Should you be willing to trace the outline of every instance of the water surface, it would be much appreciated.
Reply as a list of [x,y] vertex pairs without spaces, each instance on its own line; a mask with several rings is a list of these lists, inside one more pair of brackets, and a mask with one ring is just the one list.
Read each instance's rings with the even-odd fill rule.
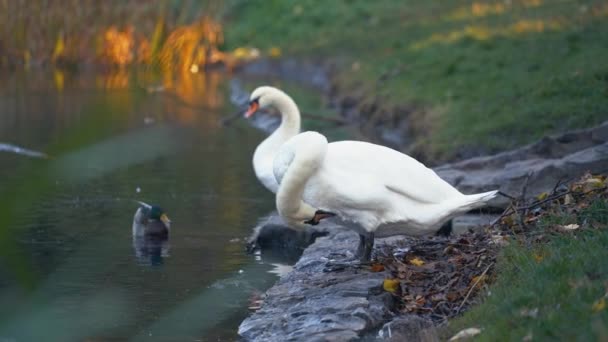
[[[47,158],[0,151],[0,322],[0,341],[155,340],[234,340],[239,323],[247,313],[247,303],[270,286],[277,279],[268,260],[261,261],[244,253],[243,241],[259,218],[273,209],[274,199],[256,180],[251,167],[251,154],[265,134],[242,122],[228,128],[219,127],[218,120],[236,110],[228,101],[228,80],[221,74],[197,74],[164,81],[162,91],[148,86],[153,81],[132,73],[73,75],[56,71],[2,75],[0,83],[0,142],[45,153]],[[173,221],[171,236],[163,251],[147,251],[131,241],[131,222],[137,206],[136,200],[159,204]]]

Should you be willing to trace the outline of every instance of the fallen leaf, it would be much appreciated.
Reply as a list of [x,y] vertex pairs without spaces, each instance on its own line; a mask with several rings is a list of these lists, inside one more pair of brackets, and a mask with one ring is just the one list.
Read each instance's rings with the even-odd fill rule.
[[573,197],[569,194],[567,194],[566,196],[565,194],[564,200],[564,204],[569,205],[573,203],[574,201]]
[[478,328],[476,328],[472,327],[474,328],[469,328],[462,330],[450,338],[449,341],[454,341],[467,339],[475,336],[481,333],[481,330]]
[[533,256],[536,262],[538,263],[542,262],[543,258],[544,260],[544,255],[539,253],[534,253]]
[[371,265],[371,271],[374,272],[380,272],[384,271],[385,267],[381,264],[377,263],[375,263]]
[[546,192],[544,192],[536,196],[537,200],[541,201],[547,198],[548,197],[548,193]]
[[414,259],[409,260],[409,263],[416,266],[421,266],[425,264],[425,262],[419,258],[418,257],[412,258]]
[[588,186],[592,188],[600,188],[604,186],[604,183],[602,179],[598,177],[594,177],[587,179],[584,183]]
[[396,293],[398,291],[400,283],[399,279],[384,279],[383,284],[383,289],[388,292],[392,293]]
[[569,231],[570,231],[578,229],[580,226],[577,224],[570,224],[568,225],[561,225],[558,227],[564,230]]
[[606,302],[605,297],[603,297],[593,303],[592,307],[592,311],[595,313],[599,312],[605,309],[606,307]]
[[522,338],[522,341],[525,342],[531,341],[533,340],[533,336],[532,332],[530,332]]
[[476,288],[481,288],[485,282],[487,277],[486,277],[485,273],[484,275],[476,276],[472,278],[470,282],[470,286],[473,286],[475,283]]
[[492,243],[501,246],[505,246],[509,244],[508,238],[506,236],[498,235],[492,235],[491,240]]

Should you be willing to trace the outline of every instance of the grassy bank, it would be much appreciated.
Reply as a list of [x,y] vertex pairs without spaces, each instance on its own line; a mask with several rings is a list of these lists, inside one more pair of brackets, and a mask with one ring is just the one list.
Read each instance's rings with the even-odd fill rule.
[[[608,201],[605,197],[593,201],[575,217],[567,214],[546,216],[537,226],[536,240],[530,239],[525,242],[512,243],[503,250],[498,259],[496,281],[483,299],[483,303],[475,307],[463,316],[451,322],[443,333],[446,338],[465,328],[476,327],[482,330],[478,340],[486,341],[507,340],[520,340],[604,341],[608,339],[608,268],[606,247],[608,243]],[[581,227],[572,232],[556,234],[552,227],[576,224]]]
[[[601,62],[608,59],[608,5],[603,1],[584,0],[570,1],[521,0],[503,1],[452,1],[448,2],[343,0],[327,2],[307,0],[298,2],[278,1],[232,1],[225,15],[226,42],[229,48],[245,45],[255,46],[264,51],[276,46],[288,55],[313,58],[330,58],[339,64],[337,80],[342,93],[356,95],[360,101],[360,106],[382,120],[392,116],[413,115],[413,128],[417,138],[417,149],[437,160],[448,159],[471,154],[491,153],[531,142],[546,134],[597,124],[608,115],[608,64]],[[372,103],[380,104],[375,111]]]

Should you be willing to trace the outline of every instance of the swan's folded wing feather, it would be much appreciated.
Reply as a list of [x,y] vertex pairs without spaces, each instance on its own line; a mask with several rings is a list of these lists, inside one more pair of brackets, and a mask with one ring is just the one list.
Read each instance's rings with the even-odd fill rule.
[[458,191],[438,176],[435,172],[413,158],[399,152],[383,146],[357,141],[343,141],[330,144],[326,161],[330,167],[343,170],[348,170],[353,178],[361,179],[357,187],[366,184],[383,185],[384,189],[416,201],[424,203],[438,203],[452,197],[463,195]]

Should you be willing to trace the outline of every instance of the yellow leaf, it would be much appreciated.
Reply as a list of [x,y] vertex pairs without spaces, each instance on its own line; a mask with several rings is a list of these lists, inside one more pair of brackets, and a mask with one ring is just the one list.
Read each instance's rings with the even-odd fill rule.
[[399,279],[384,279],[383,284],[383,289],[388,292],[393,293],[394,293],[399,289],[399,285],[400,283]]
[[538,263],[542,262],[543,258],[544,260],[544,255],[543,255],[539,253],[534,253],[533,255],[536,262]]
[[546,192],[544,192],[540,194],[537,197],[537,199],[541,201],[547,198],[548,197],[548,193]]
[[425,262],[417,257],[414,258],[410,260],[409,259],[409,263],[416,266],[421,266],[425,264]]
[[603,297],[596,301],[595,301],[593,305],[592,306],[592,310],[595,314],[596,313],[605,309],[606,307],[606,301],[604,297]]
[[585,183],[593,187],[598,188],[603,187],[604,184],[603,183],[602,179],[598,177],[593,177],[586,180],[585,179]]

